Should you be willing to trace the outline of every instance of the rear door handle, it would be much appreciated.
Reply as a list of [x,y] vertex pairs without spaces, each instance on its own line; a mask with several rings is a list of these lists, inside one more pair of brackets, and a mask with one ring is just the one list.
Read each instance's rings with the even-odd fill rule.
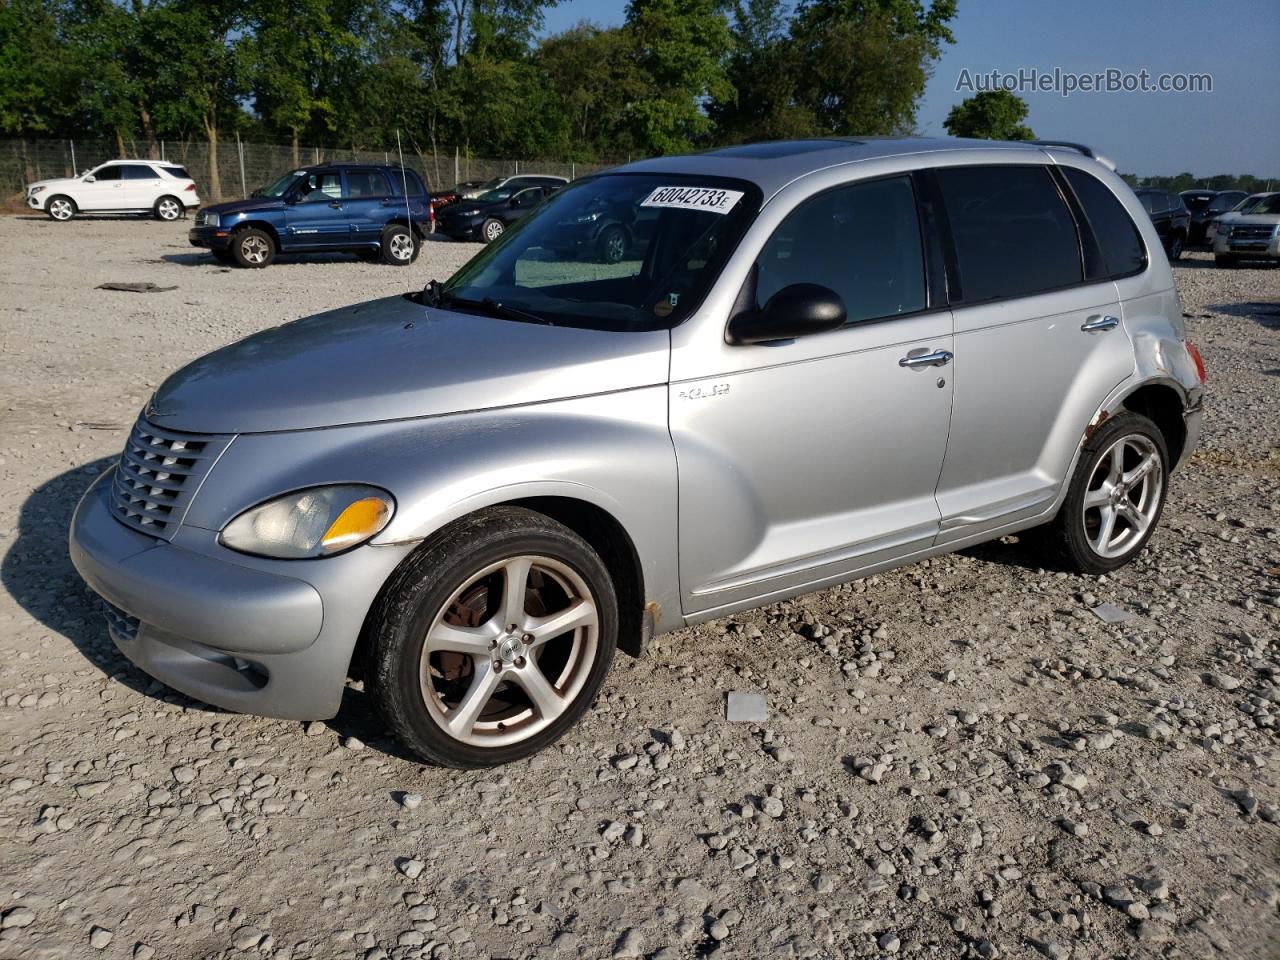
[[912,368],[931,366],[944,366],[953,359],[953,354],[946,350],[939,350],[931,352],[912,356],[903,357],[899,361],[899,367]]
[[1110,330],[1118,326],[1120,322],[1118,318],[1110,315],[1095,315],[1087,319],[1085,323],[1081,325],[1081,330],[1086,332]]

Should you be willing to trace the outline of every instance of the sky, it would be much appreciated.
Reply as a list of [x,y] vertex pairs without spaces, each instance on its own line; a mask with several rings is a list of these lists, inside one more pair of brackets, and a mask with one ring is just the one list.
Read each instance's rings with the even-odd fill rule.
[[[1186,171],[1203,176],[1224,173],[1280,177],[1280,86],[1275,71],[1280,58],[1280,3],[1275,0],[1161,0],[1076,0],[1068,4],[1006,0],[959,0],[959,12],[951,26],[957,42],[946,48],[925,91],[916,120],[921,134],[945,136],[943,122],[950,108],[973,92],[955,89],[967,69],[971,79],[994,70],[1015,75],[1020,70],[1090,74],[1112,69],[1135,74],[1145,69],[1153,79],[1163,74],[1210,74],[1212,92],[1076,92],[1066,98],[1055,92],[1018,92],[1030,106],[1028,122],[1039,138],[1083,142],[1115,161],[1120,171],[1146,175],[1171,175]],[[546,15],[545,32],[558,32],[586,19],[606,27],[623,22],[626,0],[563,0]]]

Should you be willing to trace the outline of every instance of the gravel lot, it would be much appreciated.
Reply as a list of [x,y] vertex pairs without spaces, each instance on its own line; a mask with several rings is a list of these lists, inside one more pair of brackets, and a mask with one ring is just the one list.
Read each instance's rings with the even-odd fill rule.
[[[1211,370],[1206,436],[1191,465],[1175,479],[1162,526],[1142,559],[1110,578],[1084,578],[1042,569],[1028,544],[998,543],[664,637],[643,661],[620,657],[597,707],[559,746],[528,762],[476,775],[422,767],[401,755],[354,686],[336,721],[305,725],[219,713],[172,693],[130,667],[109,643],[97,607],[66,558],[68,515],[90,478],[109,465],[150,390],[179,363],[264,326],[445,277],[478,248],[439,240],[407,271],[337,257],[280,263],[263,272],[227,270],[185,244],[186,223],[0,217],[0,574],[0,957],[530,958],[535,957],[1180,957],[1280,957],[1280,416],[1280,269],[1219,270],[1201,253],[1175,269],[1191,329]],[[724,720],[728,690],[762,692],[772,712],[762,726]],[[102,281],[149,281],[176,289],[151,295],[95,290]],[[1092,610],[1108,602],[1134,617],[1107,625]]]

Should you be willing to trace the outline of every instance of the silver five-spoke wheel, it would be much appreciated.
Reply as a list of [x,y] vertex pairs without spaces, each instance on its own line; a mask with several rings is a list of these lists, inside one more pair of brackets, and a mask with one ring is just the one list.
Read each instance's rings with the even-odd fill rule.
[[243,258],[251,264],[264,264],[270,254],[269,242],[257,235],[251,235],[243,238],[240,247]]
[[392,256],[399,261],[406,261],[412,258],[414,250],[414,240],[408,233],[395,233],[390,240],[390,251]]
[[1100,557],[1111,559],[1124,555],[1143,539],[1160,512],[1164,472],[1161,456],[1154,443],[1142,434],[1130,434],[1114,441],[1098,461],[1092,474],[1082,505],[1085,530],[1090,547]]
[[568,565],[551,557],[520,555],[485,567],[459,587],[433,618],[423,646],[419,673],[422,696],[432,718],[452,738],[473,746],[488,747],[512,744],[535,735],[561,716],[582,690],[596,658],[600,619],[585,580]]
[[69,199],[58,197],[50,201],[48,208],[48,213],[54,220],[61,221],[69,220],[74,215],[74,207],[72,203]]
[[165,221],[172,221],[178,219],[182,211],[180,206],[177,201],[172,198],[163,198],[157,205],[157,212],[160,218]]

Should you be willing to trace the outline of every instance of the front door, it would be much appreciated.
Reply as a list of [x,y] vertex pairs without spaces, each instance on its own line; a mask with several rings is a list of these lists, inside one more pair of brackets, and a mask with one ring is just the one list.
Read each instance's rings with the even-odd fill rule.
[[782,222],[760,251],[753,274],[756,289],[739,299],[761,308],[775,292],[796,283],[818,283],[841,295],[849,321],[839,330],[777,343],[745,346],[721,344],[690,359],[705,368],[705,375],[675,374],[670,389],[670,423],[679,469],[680,574],[686,614],[703,614],[803,591],[931,546],[940,526],[934,494],[946,446],[952,391],[949,361],[952,344],[951,315],[945,308],[930,309],[920,228],[911,177],[898,176],[840,186],[802,201]]
[[130,205],[126,199],[125,182],[123,178],[123,166],[118,164],[108,164],[91,173],[94,178],[93,182],[83,182],[79,191],[82,199],[78,201],[78,206],[85,210],[126,210]]
[[959,275],[952,284],[955,335],[954,396],[950,436],[937,494],[943,522],[939,543],[962,539],[1041,515],[1052,506],[1080,442],[1101,401],[1132,371],[1133,359],[1113,281],[1086,282],[1079,230],[1063,193],[1045,166],[1002,165],[941,168],[935,175],[951,227]]
[[290,249],[331,246],[344,246],[348,244],[350,232],[345,207],[345,197],[341,171],[336,170],[310,172],[293,190],[297,200],[287,206],[285,248]]

